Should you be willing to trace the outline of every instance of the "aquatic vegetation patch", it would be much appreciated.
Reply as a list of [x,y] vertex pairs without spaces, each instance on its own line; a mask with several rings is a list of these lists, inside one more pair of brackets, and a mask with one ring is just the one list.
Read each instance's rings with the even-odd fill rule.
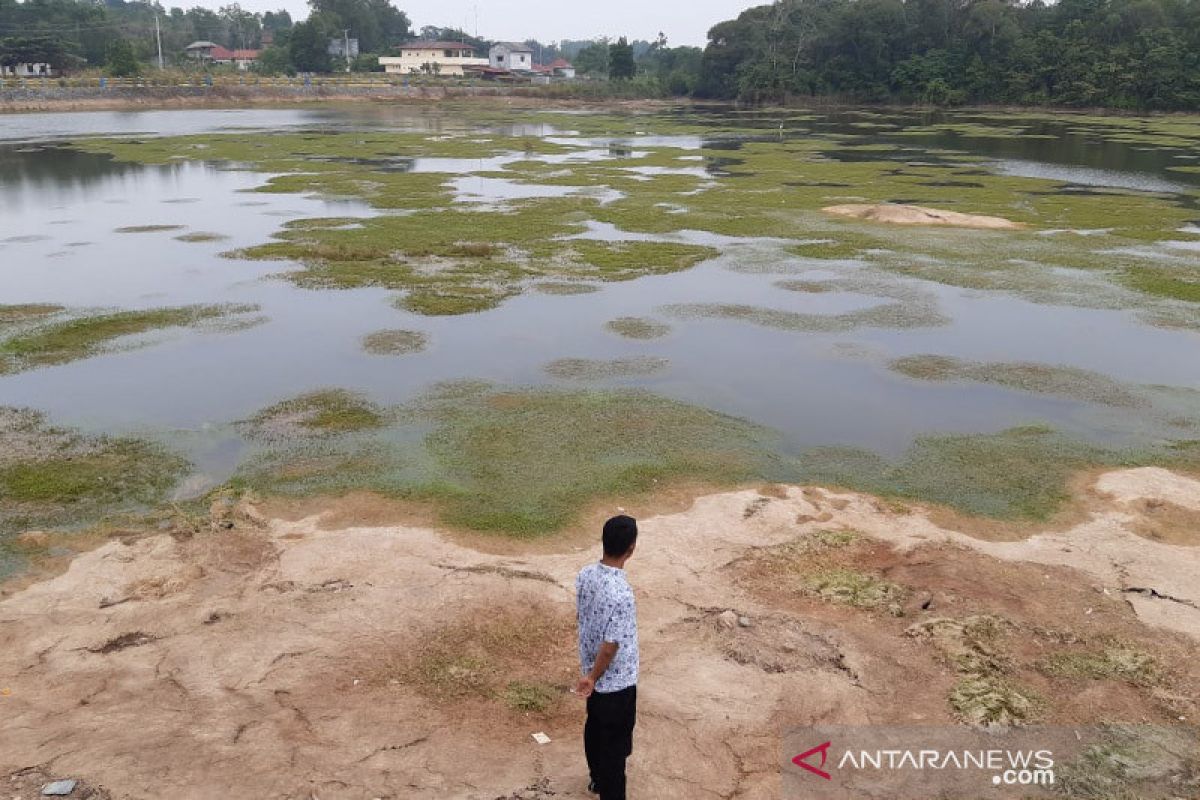
[[601,497],[643,492],[677,477],[726,485],[777,471],[773,434],[745,421],[637,391],[501,390],[486,384],[454,384],[440,387],[412,403],[388,411],[397,423],[365,439],[321,441],[316,446],[277,437],[276,446],[242,468],[238,482],[266,492],[303,494],[366,489],[408,499],[433,501],[448,525],[520,536],[541,536],[562,529],[589,503]]
[[176,240],[189,243],[204,243],[222,241],[229,239],[227,235],[211,232],[192,232],[174,237]]
[[15,372],[79,360],[110,351],[123,338],[171,328],[194,327],[217,322],[257,311],[258,306],[240,305],[196,305],[188,306],[94,314],[59,322],[53,322],[17,333],[0,341],[0,372]]
[[1200,444],[1183,442],[1137,451],[1116,450],[1081,441],[1044,427],[1032,426],[988,434],[929,435],[919,438],[902,457],[890,460],[865,449],[822,447],[789,453],[776,433],[751,423],[639,391],[504,390],[484,383],[443,384],[409,404],[381,409],[343,394],[332,397],[334,408],[348,403],[352,423],[297,423],[311,418],[310,400],[290,401],[257,415],[248,434],[267,448],[241,467],[236,482],[267,493],[296,494],[338,493],[359,489],[435,504],[447,525],[521,536],[547,535],[568,525],[579,511],[598,498],[644,491],[675,478],[727,485],[749,480],[839,486],[884,496],[942,505],[967,514],[1006,520],[1045,520],[1061,509],[1070,497],[1069,480],[1079,472],[1096,467],[1154,465],[1200,472]]
[[677,304],[664,307],[662,312],[686,320],[719,319],[748,322],[756,325],[787,331],[832,333],[853,331],[864,328],[881,328],[900,329],[943,326],[950,323],[949,319],[941,314],[933,304],[916,301],[881,304],[870,308],[837,314],[818,314],[738,304]]
[[453,209],[420,211],[405,215],[388,215],[365,220],[353,227],[290,223],[279,236],[280,241],[251,248],[236,254],[246,258],[296,260],[305,266],[284,276],[304,288],[355,288],[370,286],[409,291],[401,306],[416,313],[436,315],[470,313],[491,308],[540,279],[559,278],[617,281],[684,270],[717,253],[711,248],[685,244],[654,242],[606,242],[562,237],[583,233],[587,200],[564,206],[563,201],[532,200],[497,211]]
[[[892,463],[869,451],[844,448],[815,448],[800,455],[800,471],[809,481],[942,504],[970,514],[1001,519],[1045,520],[1069,499],[1067,483],[1073,474],[1094,466],[1135,462],[1134,457],[1066,437],[1046,427],[1030,426],[995,433],[927,436],[919,438],[902,458]],[[1168,459],[1167,453],[1158,453],[1158,458]]]
[[386,424],[383,411],[359,395],[343,390],[332,389],[313,392],[275,404],[261,411],[244,424],[251,438],[268,439],[284,439],[300,436],[343,434],[379,428]]
[[0,575],[15,567],[20,559],[12,537],[24,530],[82,525],[121,514],[140,512],[162,501],[188,468],[187,461],[156,444],[132,437],[88,436],[73,430],[51,426],[42,414],[28,410],[0,407]]
[[608,360],[577,358],[567,358],[555,360],[545,365],[544,369],[547,374],[557,378],[580,381],[591,381],[615,378],[644,376],[665,370],[669,364],[668,359],[643,356]]
[[60,305],[43,303],[30,304],[0,305],[0,326],[39,320],[62,312],[66,308]]
[[1134,289],[1149,295],[1200,304],[1200,271],[1194,264],[1184,269],[1173,269],[1166,266],[1154,266],[1142,265],[1126,269],[1123,276],[1124,283]]
[[626,338],[644,340],[660,338],[669,334],[671,328],[667,324],[644,318],[636,317],[620,317],[607,322],[605,327],[610,331]]
[[428,337],[423,333],[416,331],[399,329],[378,331],[363,337],[362,346],[365,351],[374,355],[398,355],[415,353],[424,350],[428,342]]
[[593,284],[587,283],[555,281],[545,281],[533,285],[534,289],[544,294],[569,296],[567,295],[591,294],[599,291],[599,287]]
[[1134,387],[1099,373],[1071,367],[1021,362],[1007,362],[995,363],[971,362],[951,357],[930,355],[919,355],[894,360],[888,365],[891,369],[913,379],[925,381],[966,381],[992,384],[1034,393],[1062,397],[1124,408],[1146,407],[1151,403]]
[[174,231],[183,229],[187,226],[182,225],[164,224],[149,224],[145,225],[124,226],[114,229],[114,233],[130,234],[139,233],[148,233]]

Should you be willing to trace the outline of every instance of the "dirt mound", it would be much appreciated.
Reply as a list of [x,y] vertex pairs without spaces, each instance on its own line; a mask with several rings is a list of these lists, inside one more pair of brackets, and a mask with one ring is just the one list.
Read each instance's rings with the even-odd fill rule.
[[830,214],[875,222],[900,225],[933,226],[943,226],[999,230],[1022,230],[1024,225],[1004,218],[982,215],[976,215],[912,205],[892,204],[846,204],[826,207],[821,210]]

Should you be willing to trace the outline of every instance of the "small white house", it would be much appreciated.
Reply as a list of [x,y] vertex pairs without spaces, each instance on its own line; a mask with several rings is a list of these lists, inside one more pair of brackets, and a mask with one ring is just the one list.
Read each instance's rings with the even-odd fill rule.
[[489,54],[489,64],[492,69],[503,69],[513,71],[531,71],[533,66],[533,50],[526,45],[514,43],[499,43],[491,47]]
[[55,75],[52,65],[48,63],[19,63],[11,66],[0,65],[0,77],[32,78],[37,77],[51,77]]
[[548,66],[554,75],[552,76],[567,79],[572,79],[576,77],[576,71],[573,65],[569,62],[562,58],[558,58]]
[[474,49],[465,43],[436,41],[415,41],[401,45],[398,49],[399,55],[379,57],[379,63],[388,74],[424,74],[446,76],[463,76],[464,70],[481,69],[488,65],[488,59],[476,57]]

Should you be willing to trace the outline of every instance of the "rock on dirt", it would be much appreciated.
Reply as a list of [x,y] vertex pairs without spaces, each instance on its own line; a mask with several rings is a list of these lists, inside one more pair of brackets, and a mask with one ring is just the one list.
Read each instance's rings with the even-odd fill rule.
[[825,213],[868,221],[899,225],[940,226],[999,230],[1023,230],[1024,225],[1004,218],[984,215],[975,215],[911,205],[893,204],[846,204],[826,207],[822,209]]

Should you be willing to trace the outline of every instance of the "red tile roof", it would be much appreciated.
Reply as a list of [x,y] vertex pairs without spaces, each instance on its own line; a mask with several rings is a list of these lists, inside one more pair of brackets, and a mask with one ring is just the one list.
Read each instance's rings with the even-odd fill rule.
[[555,69],[566,68],[568,69],[573,68],[573,65],[569,62],[562,58],[558,58],[549,65],[550,68]]
[[246,49],[230,50],[219,45],[217,45],[210,50],[209,57],[215,60],[222,61],[245,60],[257,60],[262,51],[254,49]]

